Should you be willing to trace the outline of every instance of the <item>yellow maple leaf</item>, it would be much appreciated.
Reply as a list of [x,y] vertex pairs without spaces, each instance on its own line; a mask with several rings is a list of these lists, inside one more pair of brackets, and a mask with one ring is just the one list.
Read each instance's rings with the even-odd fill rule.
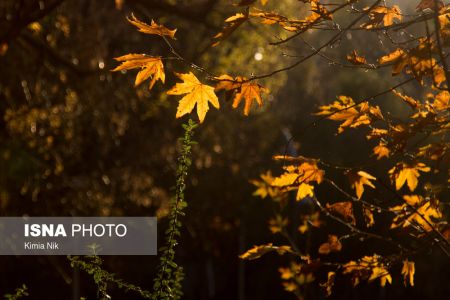
[[420,175],[419,171],[424,172],[429,172],[430,168],[423,163],[418,163],[414,165],[409,165],[405,163],[399,163],[389,170],[389,173],[392,181],[395,182],[396,190],[400,190],[406,182],[410,191],[414,191],[418,184],[418,178]]
[[442,218],[442,214],[439,208],[439,204],[438,200],[427,200],[420,196],[416,195],[405,195],[403,198],[406,203],[390,208],[390,210],[396,213],[396,217],[394,218],[392,223],[391,228],[396,228],[400,226],[407,227],[413,224],[419,225],[426,231],[432,231],[435,224],[435,220],[433,219],[438,219]]
[[138,68],[142,69],[138,73],[135,80],[135,86],[137,86],[149,78],[151,78],[149,86],[149,89],[152,89],[156,81],[159,80],[163,83],[165,82],[165,78],[164,67],[162,61],[160,57],[156,57],[148,56],[144,54],[129,54],[121,56],[114,59],[122,63],[111,71],[117,71],[134,69]]
[[158,25],[157,23],[152,20],[150,25],[143,22],[139,20],[132,14],[130,18],[126,17],[128,21],[139,29],[139,31],[147,34],[151,34],[158,35],[162,37],[167,36],[173,39],[177,30],[176,28],[172,30],[162,25]]
[[197,104],[197,114],[201,123],[203,122],[209,108],[208,101],[216,108],[219,109],[219,104],[218,99],[214,91],[214,87],[209,86],[201,83],[193,73],[191,72],[185,74],[174,73],[184,82],[178,83],[166,93],[170,95],[179,95],[186,94],[179,102],[177,110],[176,117],[179,118],[186,114],[190,113]]
[[377,154],[377,160],[378,160],[384,157],[389,157],[390,153],[390,151],[388,147],[387,147],[385,143],[381,142],[380,141],[379,145],[378,145],[373,148],[373,152],[376,156]]
[[414,281],[415,267],[415,263],[407,260],[405,260],[404,262],[403,260],[403,265],[401,273],[403,275],[404,279],[404,283],[406,286],[406,282],[409,281],[410,286],[414,286]]
[[299,201],[307,197],[307,196],[312,197],[313,197],[314,193],[314,186],[311,185],[306,183],[303,183],[299,185],[297,193],[296,200]]
[[364,171],[352,172],[351,171],[347,173],[349,179],[352,186],[356,191],[357,198],[360,199],[364,191],[364,185],[371,186],[369,187],[376,188],[370,180],[376,180],[376,178]]

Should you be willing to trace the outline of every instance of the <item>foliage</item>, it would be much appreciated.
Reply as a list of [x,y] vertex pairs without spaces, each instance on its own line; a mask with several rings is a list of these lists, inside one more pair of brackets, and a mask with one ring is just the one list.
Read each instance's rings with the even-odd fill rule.
[[[214,46],[219,46],[245,23],[254,18],[266,25],[279,25],[283,30],[294,33],[271,44],[281,45],[299,37],[308,30],[336,30],[337,34],[319,47],[311,46],[312,52],[288,66],[248,78],[241,76],[215,75],[203,67],[195,67],[211,81],[216,81],[216,90],[233,91],[233,108],[237,108],[243,97],[245,101],[244,115],[248,115],[254,99],[261,106],[263,102],[261,94],[268,91],[255,80],[268,78],[296,67],[311,57],[318,56],[335,63],[335,59],[322,53],[323,49],[336,43],[344,33],[356,30],[381,33],[388,37],[396,49],[378,58],[378,65],[369,65],[366,58],[359,55],[355,48],[346,58],[354,67],[372,69],[392,66],[392,75],[405,74],[409,79],[376,95],[357,101],[346,95],[340,95],[332,104],[319,106],[319,120],[339,121],[338,135],[348,130],[366,130],[368,139],[379,142],[373,149],[374,160],[388,159],[390,169],[367,171],[364,167],[338,166],[320,159],[298,156],[278,155],[275,159],[284,161],[283,172],[277,177],[272,177],[271,173],[261,174],[261,180],[251,181],[258,188],[254,194],[263,198],[271,197],[283,209],[291,191],[296,191],[295,201],[313,201],[318,212],[347,228],[349,233],[338,238],[331,227],[328,240],[318,248],[318,256],[312,253],[302,254],[286,229],[289,222],[287,216],[277,215],[270,223],[271,232],[284,234],[291,245],[275,246],[271,243],[255,247],[240,256],[241,259],[254,260],[269,252],[291,253],[297,262],[293,262],[290,269],[282,269],[282,279],[303,278],[285,283],[286,290],[294,292],[301,298],[300,287],[314,281],[318,272],[328,271],[328,279],[323,285],[327,295],[331,295],[335,277],[339,274],[350,276],[354,286],[364,280],[370,282],[378,279],[382,287],[392,282],[391,267],[403,262],[402,274],[410,286],[414,284],[415,266],[409,259],[421,249],[414,244],[420,240],[430,240],[450,258],[450,244],[443,232],[446,225],[439,199],[448,180],[448,166],[449,158],[447,134],[449,130],[449,79],[444,48],[450,45],[447,33],[449,7],[437,1],[420,2],[417,7],[418,14],[409,16],[407,21],[399,5],[389,6],[381,1],[375,1],[368,7],[356,8],[357,1],[347,1],[333,9],[317,0],[304,0],[310,7],[311,14],[303,19],[291,18],[255,7],[256,1],[238,3],[248,8],[244,11],[226,19],[224,29],[215,36]],[[169,90],[168,94],[177,95],[186,94],[179,104],[176,118],[191,112],[196,104],[198,117],[202,123],[208,110],[208,100],[219,110],[219,102],[212,86],[201,83],[192,72],[176,75],[185,81]],[[379,243],[396,248],[381,255],[372,250],[358,259],[343,263],[326,257],[331,253],[345,250],[346,240],[355,239],[376,239]],[[392,92],[413,108],[413,113],[403,120],[371,103],[375,98]],[[405,34],[411,25],[425,24],[427,35],[397,42],[389,35],[392,30],[402,30]],[[422,89],[430,92],[424,102],[398,92],[398,88],[413,80],[420,83]],[[358,15],[342,29],[337,25],[336,14],[345,8]],[[433,188],[426,184],[419,185],[419,176],[432,171],[436,181]],[[318,189],[326,183],[336,191],[321,199]],[[188,66],[192,66],[176,52],[168,39],[162,36],[173,54]],[[349,186],[355,190],[355,195],[346,191],[346,187],[341,184],[339,177],[347,177]],[[399,239],[398,226],[408,230],[409,240]],[[383,219],[391,219],[390,226],[377,223],[383,214]],[[330,199],[344,196],[348,201],[338,203]],[[402,188],[406,184],[410,192],[418,193],[413,195],[405,194]],[[434,20],[434,32],[430,32],[428,20]],[[312,229],[299,228],[301,234]],[[379,195],[387,200],[378,201]],[[375,191],[368,193],[367,186]],[[357,214],[353,207],[358,206]],[[391,182],[383,181],[387,177]],[[422,12],[427,9],[432,12]]]
[[24,297],[25,296],[29,296],[28,289],[26,285],[24,284],[20,287],[15,289],[14,294],[5,294],[4,297],[5,299],[10,300],[16,300]]

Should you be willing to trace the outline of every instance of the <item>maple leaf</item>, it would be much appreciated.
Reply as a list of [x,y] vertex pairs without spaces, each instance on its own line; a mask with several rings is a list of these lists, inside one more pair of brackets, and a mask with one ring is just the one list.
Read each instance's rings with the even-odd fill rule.
[[356,65],[363,65],[367,64],[367,60],[363,57],[358,55],[359,54],[355,51],[357,50],[353,50],[351,54],[347,55],[347,60],[353,64]]
[[313,197],[314,193],[314,186],[311,185],[306,183],[301,183],[298,188],[296,199],[298,201],[303,199],[309,196],[309,197]]
[[174,73],[184,82],[178,83],[166,93],[170,95],[179,95],[186,94],[179,102],[177,110],[176,117],[179,118],[186,114],[190,113],[197,104],[197,114],[201,123],[203,122],[209,108],[208,101],[216,108],[219,109],[219,104],[218,99],[214,91],[214,87],[209,86],[201,83],[193,73],[190,72],[186,74]]
[[377,154],[377,160],[379,160],[384,157],[389,157],[390,153],[390,151],[388,147],[387,147],[385,143],[381,142],[380,141],[379,145],[378,145],[373,148],[373,152],[376,156]]
[[428,76],[433,80],[433,84],[438,87],[446,81],[445,72],[441,66],[440,66],[435,58],[431,58],[430,55],[434,51],[435,45],[428,38],[421,38],[418,45],[414,48],[406,51],[400,48],[378,59],[380,64],[392,64],[392,75],[394,76],[399,74],[406,68],[406,74],[412,74],[418,82],[422,83],[422,79],[424,76]]
[[343,274],[353,274],[353,285],[355,286],[360,283],[360,279],[366,279],[370,282],[376,279],[380,279],[380,285],[385,286],[387,282],[392,283],[392,278],[389,272],[384,264],[380,261],[378,255],[372,256],[366,256],[362,258],[357,262],[351,261],[343,265]]
[[438,219],[442,218],[442,214],[439,208],[439,202],[436,200],[427,200],[422,197],[418,195],[405,195],[403,198],[405,202],[404,204],[400,205],[390,208],[392,212],[396,213],[396,217],[393,220],[391,227],[392,229],[400,226],[404,227],[408,227],[412,224],[416,224],[420,226],[427,232],[432,231],[435,224],[434,219]]
[[414,281],[415,267],[415,263],[407,260],[403,261],[403,266],[401,272],[404,278],[404,281],[405,287],[408,280],[410,285],[410,286],[414,286]]
[[258,188],[254,191],[253,195],[258,196],[264,199],[268,196],[275,200],[282,195],[282,191],[279,190],[279,189],[272,186],[274,179],[274,178],[269,170],[267,173],[263,174],[260,175],[261,180],[250,180],[250,184],[251,183]]
[[274,251],[278,252],[278,254],[282,255],[286,253],[286,252],[290,252],[292,251],[290,246],[273,246],[272,242],[267,244],[258,246],[255,246],[239,256],[239,258],[247,260],[252,260],[257,259],[266,254]]
[[361,25],[362,28],[371,29],[379,27],[380,25],[387,26],[394,24],[394,20],[396,19],[400,21],[402,20],[402,17],[400,9],[397,5],[391,7],[381,6],[377,6],[371,9],[368,14],[369,20],[368,22]]
[[164,67],[162,61],[160,57],[156,57],[148,56],[144,54],[129,54],[121,56],[114,59],[122,63],[111,71],[117,71],[134,69],[138,68],[142,69],[138,73],[135,80],[135,86],[137,86],[149,78],[151,78],[149,86],[149,89],[152,89],[156,81],[159,80],[163,83],[165,82],[165,78]]
[[223,89],[229,91],[234,89],[234,97],[232,107],[237,108],[243,99],[245,100],[244,111],[244,115],[248,116],[252,105],[255,100],[260,107],[264,104],[261,95],[263,93],[267,93],[270,91],[268,89],[258,84],[253,81],[249,81],[247,78],[238,76],[234,79],[228,75],[223,75],[215,78],[215,79],[220,81],[216,86],[216,90],[221,90]]
[[130,19],[127,16],[127,20],[132,24],[138,28],[139,28],[139,31],[148,34],[158,35],[162,37],[167,36],[173,39],[175,39],[175,34],[177,30],[178,29],[175,29],[171,30],[166,27],[162,25],[158,25],[157,23],[152,20],[151,19],[151,24],[149,25],[139,20],[132,14]]
[[331,120],[338,121],[344,121],[340,125],[338,129],[338,133],[342,133],[346,128],[354,128],[358,127],[362,125],[366,125],[371,124],[374,120],[379,119],[383,119],[383,117],[378,106],[371,106],[366,102],[356,104],[351,97],[344,96],[340,95],[336,101],[329,105],[324,105],[319,107],[319,112],[315,115],[321,115],[328,116],[327,118]]
[[395,182],[396,190],[400,190],[406,182],[410,191],[414,191],[417,186],[418,182],[418,178],[420,175],[419,171],[424,172],[429,172],[430,168],[423,163],[418,163],[414,165],[409,165],[405,163],[399,163],[391,169],[389,171],[390,176],[392,181]]
[[344,217],[344,220],[351,223],[352,225],[356,225],[356,220],[353,214],[353,203],[349,201],[345,202],[339,202],[332,204],[331,205],[327,203],[326,205],[326,209],[332,213],[336,214],[336,213]]
[[376,188],[370,180],[376,180],[376,178],[369,174],[363,171],[353,172],[351,171],[347,173],[347,175],[353,188],[355,188],[356,192],[357,198],[360,199],[364,191],[364,185],[371,186],[369,187]]
[[329,235],[328,237],[328,241],[320,246],[318,251],[320,254],[327,255],[331,253],[332,252],[337,252],[341,251],[342,247],[342,245],[337,236],[333,235]]

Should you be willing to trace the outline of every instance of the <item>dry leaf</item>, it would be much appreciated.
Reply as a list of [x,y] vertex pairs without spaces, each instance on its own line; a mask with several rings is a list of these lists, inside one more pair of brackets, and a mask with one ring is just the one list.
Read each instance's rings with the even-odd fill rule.
[[149,78],[151,78],[150,82],[149,89],[152,89],[156,81],[159,80],[163,83],[165,82],[165,78],[164,67],[161,58],[159,57],[146,56],[145,54],[128,54],[114,59],[123,63],[111,71],[131,70],[130,69],[140,68],[142,70],[137,73],[135,82],[135,86],[137,86]]
[[130,18],[127,18],[128,21],[139,29],[139,31],[148,34],[152,34],[162,36],[167,36],[173,39],[174,39],[175,34],[177,29],[175,29],[171,30],[166,27],[162,25],[158,25],[157,23],[152,20],[151,19],[151,24],[149,25],[139,20],[132,14]]
[[202,84],[192,72],[185,74],[174,73],[184,82],[178,83],[166,93],[170,95],[181,95],[186,94],[179,102],[176,117],[179,118],[186,114],[190,113],[197,104],[197,114],[201,123],[203,122],[209,108],[208,101],[216,108],[219,109],[219,103],[213,87]]
[[320,254],[327,255],[331,253],[332,252],[338,252],[342,250],[342,245],[339,240],[337,236],[333,235],[329,235],[328,237],[328,241],[320,246],[318,251]]

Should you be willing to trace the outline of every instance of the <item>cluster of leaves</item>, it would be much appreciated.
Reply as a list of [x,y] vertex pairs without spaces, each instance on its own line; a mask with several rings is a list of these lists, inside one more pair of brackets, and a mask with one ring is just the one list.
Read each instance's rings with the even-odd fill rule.
[[97,298],[103,300],[112,298],[108,293],[108,284],[113,284],[117,286],[117,287],[126,291],[132,291],[138,294],[145,299],[151,299],[151,292],[144,290],[138,286],[123,281],[122,279],[118,278],[113,274],[103,269],[102,264],[102,259],[96,255],[86,256],[82,257],[76,256],[68,256],[70,263],[72,268],[78,268],[84,271],[92,277],[96,285],[97,289]]
[[4,297],[7,300],[16,300],[24,297],[29,295],[27,286],[24,284],[20,287],[15,289],[14,293],[12,294],[5,294]]
[[[246,9],[226,19],[224,28],[214,38],[213,46],[218,46],[245,22],[255,19],[266,25],[276,25],[291,35],[270,44],[275,45],[284,44],[310,30],[333,30],[338,33],[319,47],[310,46],[312,51],[288,66],[248,78],[241,76],[217,75],[184,59],[172,46],[170,39],[174,39],[175,31],[153,21],[149,25],[133,17],[128,20],[143,33],[161,36],[175,59],[205,75],[205,79],[216,83],[212,85],[203,84],[194,73],[174,73],[182,81],[167,91],[167,95],[184,95],[179,102],[176,117],[181,117],[192,112],[196,105],[200,124],[204,121],[210,104],[219,110],[220,104],[216,92],[222,90],[232,95],[234,109],[244,100],[244,114],[248,115],[254,102],[263,106],[262,95],[269,91],[255,81],[293,69],[311,57],[319,56],[334,64],[371,70],[392,66],[392,76],[402,75],[409,76],[407,80],[376,95],[356,101],[348,95],[340,95],[332,104],[320,106],[316,114],[320,121],[327,119],[339,122],[338,135],[350,130],[364,130],[368,141],[376,141],[370,160],[387,160],[388,169],[382,170],[368,170],[374,163],[356,167],[335,165],[318,158],[281,155],[273,157],[284,162],[281,174],[274,177],[269,171],[261,176],[261,180],[252,181],[257,188],[255,195],[273,199],[281,211],[269,223],[271,232],[285,235],[290,245],[275,246],[271,243],[255,247],[241,255],[242,259],[254,260],[271,251],[282,255],[288,253],[294,258],[289,267],[279,269],[286,289],[300,295],[300,287],[316,280],[315,272],[327,271],[327,279],[322,285],[330,295],[337,274],[349,275],[354,286],[363,281],[379,281],[381,286],[392,282],[391,268],[402,263],[401,273],[405,283],[414,284],[415,263],[409,259],[422,250],[411,241],[430,241],[450,257],[450,244],[440,198],[448,182],[450,155],[448,139],[450,112],[449,76],[444,48],[450,46],[450,7],[438,1],[420,1],[417,6],[418,14],[409,16],[407,21],[399,6],[390,7],[378,0],[368,7],[354,8],[358,1],[346,1],[340,5],[324,4],[317,0],[302,0],[309,8],[310,14],[302,18],[291,18],[255,7],[257,1],[242,1],[236,5]],[[315,208],[313,214],[303,214],[298,231],[303,234],[323,225],[323,216],[342,225],[349,233],[338,237],[337,233],[330,232],[327,241],[318,247],[317,253],[302,254],[288,232],[289,218],[281,213],[289,204],[291,191],[295,191],[295,201],[311,202]],[[353,30],[382,33],[398,48],[377,58],[377,64],[369,64],[367,59],[354,50],[346,58],[352,65],[345,65],[322,53],[322,50],[337,43],[344,33]],[[136,86],[150,77],[150,90],[157,80],[165,81],[163,58],[147,56],[143,54],[127,54],[116,59],[122,64],[113,71],[141,69],[136,78]],[[370,253],[346,262],[333,261],[331,253],[344,251],[348,239],[373,239],[396,249],[389,255]],[[395,94],[414,111],[405,119],[395,117],[371,101],[390,93]],[[407,27],[424,23],[427,35],[400,42],[393,41],[390,30],[403,30],[408,35]],[[397,88],[415,80],[428,95],[421,101],[399,92]],[[357,15],[345,28],[340,27],[335,15],[346,8]],[[418,178],[427,173],[432,173],[436,179],[446,181],[431,184]],[[318,190],[326,184],[338,194],[328,194],[323,200]],[[407,232],[411,240],[405,241],[398,238],[399,227]],[[348,188],[339,182],[341,177],[348,178]],[[428,20],[434,21],[434,32],[430,31]],[[390,219],[389,224],[379,224],[380,219]],[[347,201],[329,201],[343,196]],[[383,230],[388,234],[379,234],[376,230]],[[166,276],[163,269],[159,276]],[[380,196],[388,199],[379,201]],[[336,178],[332,173],[340,173]]]

